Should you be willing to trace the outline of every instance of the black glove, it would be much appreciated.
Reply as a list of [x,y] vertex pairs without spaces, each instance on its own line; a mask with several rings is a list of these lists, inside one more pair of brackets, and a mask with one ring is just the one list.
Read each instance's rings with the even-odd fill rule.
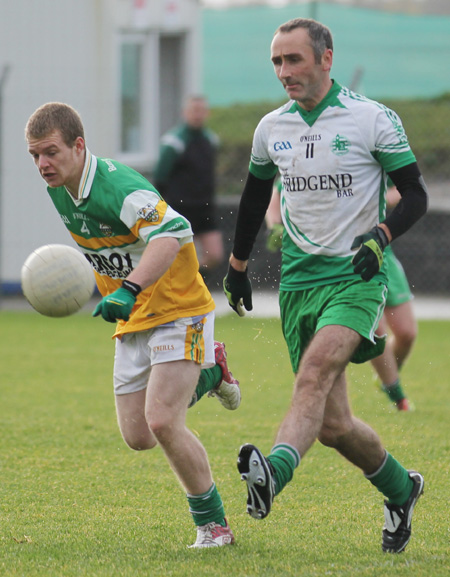
[[223,281],[223,286],[225,294],[232,309],[240,316],[245,316],[244,306],[247,311],[252,311],[252,290],[250,281],[247,275],[247,270],[243,272],[236,271],[230,264],[229,267],[228,272]]
[[383,229],[378,226],[376,226],[367,233],[357,236],[353,241],[351,248],[353,250],[360,247],[358,251],[351,261],[354,266],[354,272],[361,275],[361,278],[365,281],[370,281],[381,268],[383,261],[383,251],[389,243],[388,237]]

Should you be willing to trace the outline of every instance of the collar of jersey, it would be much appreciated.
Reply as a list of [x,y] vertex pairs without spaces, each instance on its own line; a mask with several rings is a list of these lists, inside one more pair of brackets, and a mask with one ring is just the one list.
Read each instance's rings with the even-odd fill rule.
[[[94,179],[97,166],[97,159],[86,147],[86,155],[85,162],[79,186],[78,191],[77,199],[74,199],[74,203],[78,205],[84,200],[88,198],[92,185]],[[69,191],[66,192],[70,195]]]
[[303,109],[295,100],[291,107],[285,112],[292,113],[299,113],[305,122],[311,127],[327,107],[337,107],[346,108],[338,98],[338,95],[342,88],[337,82],[333,80],[333,84],[326,96],[323,99],[315,108],[310,111]]

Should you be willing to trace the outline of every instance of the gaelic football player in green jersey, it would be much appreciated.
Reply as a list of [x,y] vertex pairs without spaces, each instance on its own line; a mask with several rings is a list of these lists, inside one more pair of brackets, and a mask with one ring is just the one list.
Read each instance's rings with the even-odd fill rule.
[[118,421],[123,438],[130,448],[141,451],[160,445],[186,493],[190,511],[197,529],[197,538],[193,548],[212,547],[233,544],[234,536],[226,520],[222,500],[213,480],[206,452],[199,440],[186,426],[186,410],[193,401],[209,391],[228,409],[236,409],[240,402],[239,385],[228,370],[224,345],[214,342],[214,302],[200,275],[190,222],[167,205],[152,185],[137,172],[113,160],[96,157],[86,147],[82,120],[73,108],[63,103],[47,103],[36,110],[28,121],[25,132],[29,151],[42,177],[48,185],[48,192],[70,234],[93,267],[98,288],[103,297],[93,314],[117,325],[115,332],[114,388]]
[[[270,201],[274,178],[279,172],[282,180],[281,208],[284,227],[279,301],[282,326],[295,376],[294,389],[290,407],[278,430],[273,448],[267,457],[253,444],[244,444],[239,452],[238,469],[247,486],[247,512],[257,520],[269,515],[274,499],[292,478],[296,467],[316,440],[334,449],[362,471],[366,477],[385,497],[382,549],[387,552],[402,552],[410,541],[412,510],[423,491],[424,479],[420,473],[405,468],[385,449],[375,431],[351,413],[344,370],[349,362],[364,362],[381,354],[385,342],[374,334],[385,305],[386,281],[383,252],[390,242],[410,228],[427,210],[427,195],[424,183],[399,118],[393,111],[341,86],[331,78],[333,43],[329,29],[314,20],[298,18],[277,28],[271,44],[271,58],[274,70],[291,100],[262,119],[255,131],[248,176],[241,199],[229,269],[224,281],[224,289],[230,305],[239,315],[252,308],[251,286],[247,273],[249,257]],[[386,218],[384,201],[388,174],[403,197],[396,208]]]

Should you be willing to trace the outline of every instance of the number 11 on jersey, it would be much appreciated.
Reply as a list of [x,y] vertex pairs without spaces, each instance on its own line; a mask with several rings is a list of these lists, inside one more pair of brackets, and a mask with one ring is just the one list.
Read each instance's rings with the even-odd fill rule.
[[306,145],[306,158],[313,158],[314,156],[314,142],[308,142]]

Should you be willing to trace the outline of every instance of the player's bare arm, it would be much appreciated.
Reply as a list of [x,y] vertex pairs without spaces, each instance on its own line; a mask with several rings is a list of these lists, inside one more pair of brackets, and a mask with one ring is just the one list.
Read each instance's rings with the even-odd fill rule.
[[180,249],[179,241],[172,237],[165,237],[161,238],[157,238],[149,242],[138,265],[130,274],[127,278],[127,280],[136,284],[143,290],[154,283],[165,274],[172,264],[176,257]]

